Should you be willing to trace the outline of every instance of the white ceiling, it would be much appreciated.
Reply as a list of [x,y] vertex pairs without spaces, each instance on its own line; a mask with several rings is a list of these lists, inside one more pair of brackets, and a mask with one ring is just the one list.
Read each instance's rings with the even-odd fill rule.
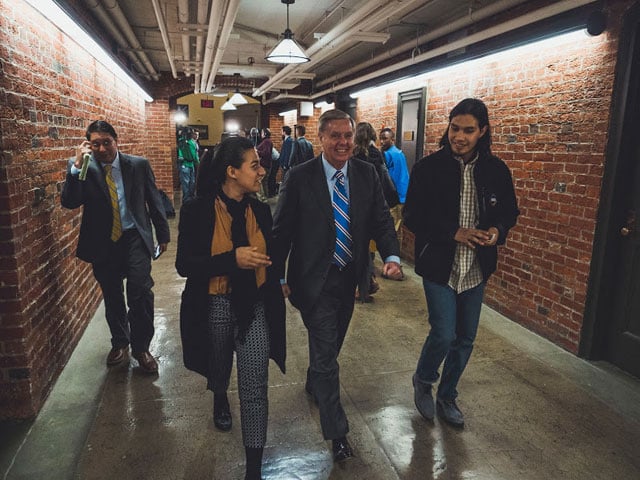
[[57,0],[74,11],[97,30],[96,35],[102,36],[137,75],[151,82],[158,80],[164,75],[193,77],[194,91],[210,91],[217,87],[235,86],[248,93],[270,97],[283,93],[310,95],[326,92],[377,75],[371,71],[388,71],[428,57],[428,52],[450,44],[452,51],[459,41],[500,24],[505,31],[522,27],[521,23],[509,24],[513,18],[526,18],[526,22],[535,22],[593,2],[586,0],[558,1],[482,0],[298,0],[289,6],[290,28],[311,59],[309,63],[285,67],[268,62],[264,59],[286,28],[286,5],[279,0]]

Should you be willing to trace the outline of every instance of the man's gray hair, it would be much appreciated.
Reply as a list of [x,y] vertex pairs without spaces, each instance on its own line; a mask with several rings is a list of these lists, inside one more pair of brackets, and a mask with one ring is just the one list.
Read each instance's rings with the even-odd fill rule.
[[355,122],[353,118],[345,112],[337,109],[325,111],[319,118],[318,131],[320,133],[324,132],[327,126],[330,121],[339,120],[349,120],[351,125],[352,130],[355,130]]

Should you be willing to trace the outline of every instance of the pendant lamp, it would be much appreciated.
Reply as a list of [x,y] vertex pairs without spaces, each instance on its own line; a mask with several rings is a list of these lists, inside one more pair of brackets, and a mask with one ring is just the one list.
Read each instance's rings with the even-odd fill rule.
[[233,105],[238,105],[247,104],[248,102],[245,97],[236,90],[236,91],[233,95],[229,100]]
[[289,27],[289,5],[295,3],[295,0],[281,0],[282,3],[287,5],[287,27],[283,35],[284,37],[265,58],[267,60],[275,63],[288,64],[302,63],[310,61],[310,59],[293,38],[293,34]]
[[233,110],[237,110],[236,106],[235,106],[227,96],[227,101],[219,108],[223,111]]

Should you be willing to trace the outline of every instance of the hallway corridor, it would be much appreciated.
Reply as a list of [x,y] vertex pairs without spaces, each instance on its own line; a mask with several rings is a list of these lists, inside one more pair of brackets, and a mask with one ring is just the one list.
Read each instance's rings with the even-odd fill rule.
[[[356,458],[339,465],[333,465],[329,443],[322,440],[317,409],[303,389],[307,360],[306,334],[299,313],[288,304],[288,356],[286,376],[271,364],[269,429],[263,473],[268,480],[321,479],[385,480],[474,479],[483,480],[640,479],[640,381],[608,366],[583,361],[485,308],[474,354],[461,382],[459,404],[466,417],[466,428],[460,432],[438,421],[427,423],[413,405],[412,373],[427,331],[426,308],[420,280],[407,265],[405,282],[382,281],[374,303],[358,305],[340,358],[343,402],[351,425],[350,439]],[[73,479],[235,480],[243,478],[244,471],[235,370],[230,395],[234,425],[230,433],[217,432],[212,423],[212,394],[205,390],[205,379],[183,367],[179,333],[178,312],[183,282],[174,269],[178,219],[170,219],[172,238],[168,251],[154,263],[156,332],[151,349],[160,364],[159,377],[142,375],[135,361],[109,369],[104,365],[110,342],[102,308],[97,312],[38,418],[29,428],[17,429],[10,441],[2,440],[1,464],[4,479]]]

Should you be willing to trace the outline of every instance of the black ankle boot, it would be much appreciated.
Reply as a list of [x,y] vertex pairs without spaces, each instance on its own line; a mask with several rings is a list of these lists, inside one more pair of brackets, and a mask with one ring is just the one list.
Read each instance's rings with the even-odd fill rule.
[[231,430],[232,426],[232,420],[228,398],[226,393],[221,394],[214,394],[213,418],[215,427],[220,430],[225,432]]
[[259,448],[245,447],[246,459],[246,471],[245,480],[261,480],[261,471],[263,452],[263,448]]

